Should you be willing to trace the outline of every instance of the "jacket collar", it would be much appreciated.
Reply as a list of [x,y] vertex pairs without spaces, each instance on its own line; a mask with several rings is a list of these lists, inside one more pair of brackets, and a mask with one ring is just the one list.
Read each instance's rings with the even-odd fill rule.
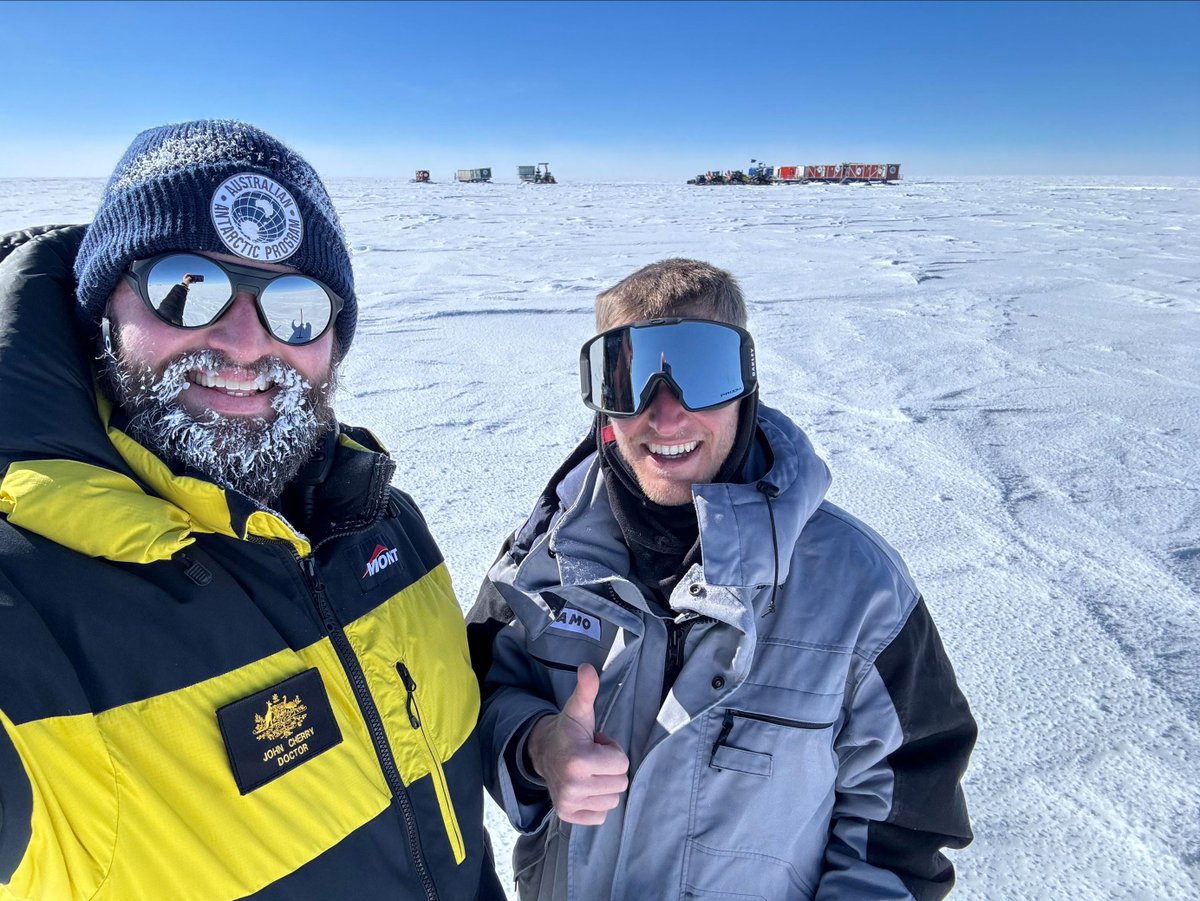
[[99,395],[99,412],[112,444],[135,478],[112,469],[73,459],[15,461],[9,465],[0,484],[0,511],[7,514],[9,522],[84,554],[122,562],[143,563],[166,559],[194,542],[197,534],[214,533],[244,540],[258,539],[287,541],[301,557],[311,552],[310,542],[280,516],[210,482],[174,473],[156,456],[109,423],[110,405]]
[[[271,540],[288,542],[300,557],[310,554],[313,541],[275,511],[261,507],[243,495],[200,478],[174,474],[162,460],[110,423],[110,404],[98,394],[99,411],[110,440],[134,478],[112,469],[70,459],[20,461],[11,463],[0,482],[0,509],[11,523],[90,556],[137,564],[166,559],[194,542],[196,534],[218,534],[241,540]],[[369,434],[361,430],[346,430],[338,435],[329,492],[317,493],[322,515],[322,531],[356,531],[377,520],[384,512],[389,484],[394,465]]]
[[817,455],[805,433],[780,412],[764,406],[760,408],[758,424],[772,458],[771,468],[759,479],[743,483],[715,483],[694,486],[693,493],[699,516],[705,579],[710,584],[732,587],[750,587],[784,583],[789,575],[793,549],[805,524],[822,502],[832,480],[827,466]]

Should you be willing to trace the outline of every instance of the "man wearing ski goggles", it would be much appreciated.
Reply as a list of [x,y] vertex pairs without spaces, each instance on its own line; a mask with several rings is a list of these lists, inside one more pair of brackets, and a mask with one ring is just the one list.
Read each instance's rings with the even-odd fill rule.
[[941,897],[953,885],[953,867],[939,848],[964,846],[972,838],[959,784],[977,731],[926,609],[899,557],[865,526],[823,499],[830,475],[801,430],[788,417],[759,403],[755,353],[740,289],[730,274],[700,261],[674,259],[646,266],[597,297],[597,334],[579,354],[582,401],[597,414],[590,435],[552,477],[529,519],[507,540],[468,619],[485,701],[480,726],[491,789],[518,830],[521,898],[681,898],[681,887],[712,897]]
[[583,345],[580,361],[581,387],[585,405],[607,417],[622,461],[631,470],[642,492],[657,505],[674,506],[690,502],[692,484],[711,482],[731,453],[738,430],[739,401],[754,394],[757,384],[753,341],[749,333],[736,325],[710,320],[675,317],[630,323],[603,332]]

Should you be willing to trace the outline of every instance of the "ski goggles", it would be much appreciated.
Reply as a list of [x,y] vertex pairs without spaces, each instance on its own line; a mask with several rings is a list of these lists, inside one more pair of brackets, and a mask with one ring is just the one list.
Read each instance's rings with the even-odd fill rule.
[[240,292],[253,294],[260,322],[275,339],[290,345],[304,345],[318,340],[335,320],[345,302],[326,285],[310,276],[293,272],[280,272],[217,260],[192,253],[171,252],[131,263],[124,276],[145,304],[163,321],[178,328],[201,328],[212,325],[225,313]]
[[752,337],[742,328],[709,320],[670,318],[632,323],[600,333],[582,346],[580,365],[582,398],[586,406],[616,419],[639,415],[649,403],[660,381],[669,385],[687,411],[697,412],[716,408],[753,393],[757,385],[755,354]]

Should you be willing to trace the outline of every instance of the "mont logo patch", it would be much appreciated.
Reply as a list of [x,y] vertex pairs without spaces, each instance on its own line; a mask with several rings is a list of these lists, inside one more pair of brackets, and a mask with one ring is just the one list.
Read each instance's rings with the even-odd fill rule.
[[240,793],[245,795],[324,752],[343,740],[318,669],[313,668],[217,710],[217,717]]
[[377,544],[373,550],[367,562],[362,578],[366,578],[376,575],[388,566],[396,563],[398,559],[398,548],[389,548],[383,544]]
[[356,574],[358,583],[364,593],[374,589],[383,582],[391,582],[399,577],[412,581],[412,553],[409,547],[397,544],[394,538],[390,539],[381,535],[356,545],[358,561],[355,565],[359,568]]

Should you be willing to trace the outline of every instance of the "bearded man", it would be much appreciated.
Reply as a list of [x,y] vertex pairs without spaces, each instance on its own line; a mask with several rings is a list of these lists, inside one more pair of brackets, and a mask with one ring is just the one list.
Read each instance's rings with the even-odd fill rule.
[[271,136],[242,122],[200,121],[153,128],[137,137],[113,172],[91,225],[41,228],[0,239],[0,742],[0,895],[21,898],[501,898],[483,831],[479,749],[474,729],[480,701],[468,658],[463,622],[441,554],[411,498],[389,485],[395,465],[368,431],[339,424],[330,405],[337,368],[354,338],[357,304],[346,240],[327,192],[309,163]]

